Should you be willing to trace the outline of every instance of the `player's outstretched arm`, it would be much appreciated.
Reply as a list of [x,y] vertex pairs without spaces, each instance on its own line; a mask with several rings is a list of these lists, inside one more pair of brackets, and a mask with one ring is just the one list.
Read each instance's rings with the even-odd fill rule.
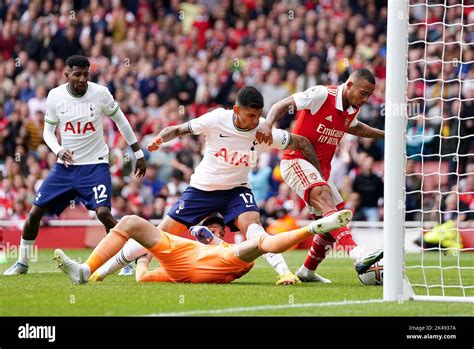
[[152,152],[157,150],[160,148],[161,144],[172,140],[177,137],[186,135],[191,134],[188,123],[184,123],[179,125],[166,127],[155,137],[153,139],[147,146],[148,151]]
[[[146,162],[144,158],[144,154],[140,147],[138,143],[137,138],[130,124],[121,110],[118,106],[113,115],[112,113],[110,116],[117,126],[121,134],[124,138],[127,143],[132,149],[134,152],[136,160],[135,176],[139,177],[143,177],[146,172]],[[115,106],[117,102],[113,102]]]
[[144,154],[140,147],[136,136],[130,124],[116,101],[115,101],[107,87],[103,87],[103,96],[102,94],[103,110],[105,115],[109,116],[117,126],[119,131],[125,140],[127,144],[131,147],[134,152],[136,161],[135,176],[142,177],[146,174],[146,162],[144,158]]
[[294,98],[290,96],[274,104],[269,111],[266,118],[265,122],[257,128],[256,138],[259,143],[267,143],[271,145],[273,141],[272,134],[272,127],[276,121],[280,120],[292,107],[296,112],[296,104]]
[[382,139],[384,138],[384,131],[371,127],[364,123],[360,121],[358,121],[358,122],[355,126],[348,128],[346,132],[355,136],[367,138]]
[[309,139],[303,136],[297,135],[292,133],[291,136],[290,143],[287,148],[291,150],[300,150],[305,158],[322,174],[319,160],[312,144]]
[[158,268],[153,270],[149,270],[149,264],[152,258],[152,254],[148,253],[147,255],[142,256],[137,259],[136,278],[136,282],[170,282],[172,281],[166,271],[162,268]]
[[139,143],[137,142],[129,146],[131,147],[131,148],[134,152],[136,159],[135,177],[142,177],[145,175],[146,171],[146,163],[143,152],[140,147]]

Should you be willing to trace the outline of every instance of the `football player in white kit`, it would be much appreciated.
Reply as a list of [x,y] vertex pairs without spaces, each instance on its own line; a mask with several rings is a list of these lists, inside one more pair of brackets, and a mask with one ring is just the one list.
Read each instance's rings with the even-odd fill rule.
[[[3,274],[12,275],[27,274],[29,262],[38,232],[41,219],[46,213],[54,213],[59,216],[66,207],[78,199],[90,210],[94,210],[108,233],[117,223],[110,210],[111,206],[112,187],[108,155],[110,150],[104,140],[103,121],[104,116],[112,118],[125,140],[135,153],[136,163],[135,175],[142,178],[145,174],[146,166],[143,152],[140,148],[135,135],[130,125],[118,104],[113,98],[108,88],[88,81],[90,64],[86,56],[74,55],[66,60],[66,76],[69,82],[50,90],[47,99],[47,113],[45,117],[44,138],[46,143],[59,159],[39,189],[23,228],[18,261]],[[60,128],[61,146],[55,135],[56,126]]]
[[[170,141],[179,136],[204,134],[206,138],[204,157],[191,177],[190,185],[157,228],[173,234],[179,235],[212,213],[218,212],[223,216],[227,226],[235,227],[241,232],[246,234],[247,240],[267,234],[261,224],[259,210],[252,193],[249,181],[249,171],[255,165],[260,154],[270,148],[301,150],[313,165],[318,168],[319,163],[312,146],[305,137],[294,135],[280,129],[272,129],[273,141],[271,145],[258,143],[255,137],[257,127],[265,121],[261,116],[263,107],[263,98],[259,91],[252,87],[244,87],[237,93],[235,106],[230,110],[219,108],[181,125],[168,127],[162,130],[148,146],[148,151],[157,151],[162,143]],[[92,280],[100,281],[109,274],[108,270],[117,270],[117,260],[126,259],[122,263],[133,260],[148,252],[134,240],[129,240],[122,251],[100,268],[91,276]],[[300,280],[292,274],[281,254],[267,254],[263,256],[280,276],[276,284],[295,284]]]

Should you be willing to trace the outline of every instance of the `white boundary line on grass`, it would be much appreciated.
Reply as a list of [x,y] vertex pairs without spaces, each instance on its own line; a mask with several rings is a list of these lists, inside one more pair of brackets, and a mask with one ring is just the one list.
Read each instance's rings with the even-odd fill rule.
[[385,301],[382,299],[368,299],[370,300],[350,301],[345,300],[338,302],[312,303],[294,304],[272,305],[255,306],[232,308],[201,310],[181,312],[158,313],[146,315],[143,316],[188,316],[210,314],[217,314],[236,313],[250,311],[257,311],[270,310],[283,309],[306,308],[316,307],[339,306],[359,304],[379,303],[383,303]]
[[[28,271],[27,275],[28,274],[42,274],[53,273],[57,273],[62,272],[58,269],[56,270],[40,270]],[[1,272],[0,275],[2,275]]]

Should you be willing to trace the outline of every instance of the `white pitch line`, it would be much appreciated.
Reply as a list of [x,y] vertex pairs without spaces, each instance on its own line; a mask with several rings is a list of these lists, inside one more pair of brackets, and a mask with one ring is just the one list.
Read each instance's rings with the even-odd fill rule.
[[[59,270],[38,270],[34,271],[29,271],[28,274],[35,274],[52,273],[58,273],[61,271]],[[1,272],[0,274],[1,276]]]
[[182,312],[158,313],[154,314],[144,315],[145,316],[188,316],[208,314],[217,314],[236,313],[250,311],[259,311],[268,310],[285,309],[304,308],[319,307],[338,306],[359,304],[380,303],[385,301],[382,299],[368,299],[370,300],[350,301],[346,300],[338,302],[314,303],[292,304],[274,305],[252,306],[248,307],[228,308],[219,309],[201,310]]
[[59,270],[37,270],[39,271],[33,271],[28,273],[30,274],[34,274],[39,273],[37,274],[46,273],[58,273],[61,271]]

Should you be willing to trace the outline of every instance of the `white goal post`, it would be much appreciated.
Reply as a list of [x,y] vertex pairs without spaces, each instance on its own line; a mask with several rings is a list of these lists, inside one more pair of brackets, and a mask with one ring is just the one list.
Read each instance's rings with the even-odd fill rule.
[[[460,195],[473,195],[472,189],[460,190],[460,181],[474,175],[466,169],[466,162],[474,163],[474,153],[460,153],[460,144],[472,135],[462,135],[460,124],[468,119],[474,119],[474,115],[461,115],[462,103],[471,102],[474,98],[462,95],[463,86],[474,90],[474,80],[464,77],[464,63],[473,70],[474,54],[464,54],[466,50],[474,50],[474,42],[466,42],[468,27],[471,33],[474,22],[465,18],[465,14],[470,12],[474,5],[466,0],[453,1],[445,0],[388,0],[387,55],[387,69],[385,111],[384,214],[384,274],[383,297],[386,301],[418,300],[433,301],[474,302],[474,248],[464,248],[460,240],[461,232],[468,231],[474,235],[474,225],[460,219],[474,212],[471,207],[460,211]],[[440,239],[437,244],[427,247],[425,234],[440,228],[450,214],[455,235],[453,246],[445,246]],[[409,265],[405,260],[404,234],[411,229],[418,231],[420,238],[420,262]],[[421,199],[418,207],[407,208],[407,195],[418,195]],[[406,188],[406,182],[409,176],[419,176],[421,185],[416,188]],[[416,215],[417,228],[409,228],[405,221],[407,213]],[[407,139],[412,145],[414,138],[421,147],[408,155],[407,150]],[[447,199],[449,195],[457,200],[456,210],[447,208]],[[407,128],[415,123],[422,131],[414,135],[407,132]],[[447,152],[442,147],[447,141],[453,141],[455,151]],[[408,95],[410,84],[417,84],[420,94]],[[408,105],[416,103],[420,108],[417,113],[408,113]],[[407,161],[417,164],[416,170],[407,171]],[[412,279],[410,273],[417,269],[421,276]],[[420,71],[420,76],[410,76],[409,70]],[[419,52],[410,56],[410,51],[416,44]],[[427,222],[436,217],[437,229]],[[431,145],[434,138],[439,146]],[[427,170],[429,164],[435,171]],[[440,74],[433,76],[437,68]],[[458,108],[450,108],[454,102]],[[434,105],[438,108],[428,112]],[[446,135],[446,128],[452,132]],[[469,81],[472,85],[463,85]],[[431,174],[437,183],[431,180]],[[423,55],[416,55],[423,50]],[[458,55],[453,58],[453,52]],[[417,40],[410,39],[410,35]]]
[[406,111],[401,108],[393,108],[387,106],[404,106],[406,101],[406,92],[407,50],[407,32],[408,0],[388,0],[387,19],[387,60],[385,128],[384,189],[384,300],[393,301],[405,298],[403,292],[404,236],[403,221],[405,221],[404,196],[404,166]]

